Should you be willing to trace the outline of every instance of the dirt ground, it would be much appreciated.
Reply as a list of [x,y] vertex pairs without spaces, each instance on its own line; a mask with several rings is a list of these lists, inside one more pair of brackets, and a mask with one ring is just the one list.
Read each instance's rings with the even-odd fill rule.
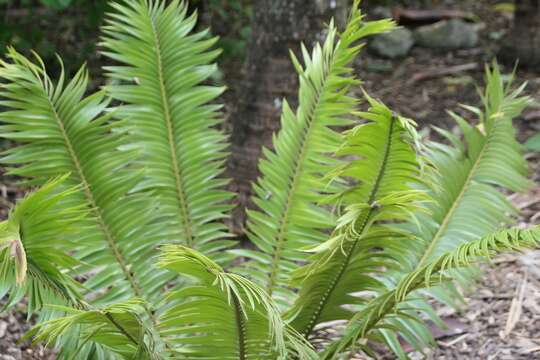
[[[476,359],[496,360],[527,359],[540,359],[540,251],[531,251],[523,254],[498,257],[491,266],[484,266],[485,274],[475,293],[467,297],[469,305],[460,314],[449,308],[439,307],[439,313],[450,327],[437,335],[438,349],[428,352],[427,359],[469,360]],[[421,126],[436,125],[449,128],[453,126],[445,110],[450,109],[459,112],[458,103],[477,105],[479,101],[475,87],[481,83],[483,64],[493,58],[498,46],[496,38],[510,25],[510,18],[494,11],[492,6],[494,2],[468,1],[469,9],[477,15],[482,29],[480,33],[481,39],[479,46],[471,49],[445,52],[414,48],[409,56],[403,59],[392,61],[377,58],[366,52],[362,54],[357,64],[358,75],[371,95],[379,98],[399,113],[416,120]],[[22,333],[28,329],[25,314],[16,312],[11,314],[0,314],[0,360],[39,359],[53,359],[53,355],[40,347],[30,347],[28,343],[16,344]],[[526,194],[512,195],[512,200],[522,211],[520,225],[540,224],[540,154],[527,154],[536,186]],[[532,108],[527,110],[516,122],[521,141],[540,130],[540,110]],[[3,219],[13,199],[21,195],[20,191],[12,185],[12,179],[0,177],[0,215]],[[528,81],[526,92],[540,101],[540,70],[518,69],[516,82]],[[421,358],[420,354],[412,354],[412,358]],[[461,68],[471,69],[464,71],[453,71]],[[504,67],[504,71],[511,71],[511,67]]]
[[[485,273],[475,292],[467,297],[468,305],[461,313],[447,307],[439,307],[439,313],[447,323],[449,328],[437,333],[436,339],[439,347],[427,353],[427,359],[456,360],[493,360],[540,359],[540,251],[530,251],[523,254],[498,257],[490,266],[483,266]],[[491,61],[498,50],[498,42],[495,38],[508,29],[512,20],[507,14],[502,15],[494,10],[495,1],[471,1],[465,9],[478,15],[481,29],[479,46],[471,49],[442,52],[415,47],[406,58],[398,60],[382,60],[366,52],[361,55],[357,65],[358,74],[370,94],[382,100],[397,112],[415,120],[423,127],[434,125],[451,128],[455,125],[445,111],[450,110],[461,112],[457,104],[480,105],[476,87],[482,84],[484,63]],[[519,226],[540,224],[540,154],[528,153],[534,186],[528,193],[511,195],[512,200],[522,213]],[[514,123],[518,129],[518,138],[522,141],[540,130],[540,111],[536,108],[530,108]],[[526,93],[540,101],[540,69],[519,69],[516,74],[516,85],[527,81]],[[503,72],[510,73],[513,67],[503,65]],[[410,354],[413,359],[423,358],[421,354]],[[463,68],[471,70],[456,71]]]

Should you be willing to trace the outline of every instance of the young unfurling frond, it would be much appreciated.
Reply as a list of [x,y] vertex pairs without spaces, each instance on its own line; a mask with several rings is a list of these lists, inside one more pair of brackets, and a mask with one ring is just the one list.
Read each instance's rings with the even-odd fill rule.
[[[520,95],[524,87],[511,90],[511,81],[505,83],[496,65],[485,73],[487,84],[484,99],[484,111],[470,107],[465,107],[480,117],[478,126],[474,127],[461,117],[452,114],[463,132],[463,142],[455,135],[439,129],[442,134],[448,138],[450,145],[432,142],[428,146],[427,162],[434,166],[428,170],[427,192],[433,200],[426,204],[426,212],[417,212],[418,224],[409,226],[414,235],[409,247],[399,252],[399,268],[386,270],[385,277],[393,285],[376,297],[380,316],[392,315],[384,313],[395,308],[381,305],[398,285],[423,269],[444,254],[468,243],[473,242],[500,228],[501,224],[509,224],[515,212],[514,208],[500,191],[500,187],[519,192],[530,184],[524,176],[528,170],[521,154],[520,146],[515,139],[512,121],[532,99]],[[444,287],[431,288],[421,294],[417,293],[414,302],[402,296],[395,304],[402,310],[391,317],[390,324],[397,330],[379,329],[373,333],[374,338],[384,342],[402,358],[404,353],[397,339],[398,333],[419,351],[434,342],[424,322],[425,318],[438,324],[438,318],[430,305],[424,299],[428,295],[452,305],[460,297],[452,282],[447,282]],[[472,282],[471,269],[461,266],[459,270],[445,273],[449,278],[456,279],[463,285]],[[485,251],[489,252],[490,241],[484,241]],[[364,315],[368,312],[377,318],[368,308],[358,313]]]
[[[153,341],[154,336],[150,331],[151,327],[145,324],[143,320],[147,306],[141,299],[133,299],[97,308],[74,309],[68,307],[56,306],[52,308],[62,312],[67,315],[38,324],[25,337],[33,337],[33,341],[42,341],[48,343],[61,342],[63,337],[76,333],[79,337],[82,344],[92,341],[102,347],[86,358],[95,357],[111,360],[129,359],[146,360],[154,360],[165,359],[160,353],[160,349],[156,347]],[[73,350],[72,358],[81,358],[86,356],[79,352],[81,345],[77,345]],[[99,351],[106,351],[104,354]]]

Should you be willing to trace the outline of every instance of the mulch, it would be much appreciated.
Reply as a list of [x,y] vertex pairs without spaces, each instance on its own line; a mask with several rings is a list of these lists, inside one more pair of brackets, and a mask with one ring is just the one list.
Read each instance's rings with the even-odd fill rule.
[[[540,359],[540,250],[530,250],[520,254],[509,254],[500,256],[493,260],[491,264],[483,266],[483,275],[477,288],[466,297],[467,305],[461,313],[442,305],[438,309],[444,320],[450,324],[450,328],[446,332],[453,335],[445,336],[443,331],[437,342],[440,346],[427,355],[427,359],[457,360],[462,359],[511,360]],[[523,227],[540,224],[540,154],[530,154],[529,161],[535,186],[526,194],[515,194],[510,197],[515,206],[522,211],[518,226]]]
[[[540,251],[535,250],[516,255],[504,255],[497,258],[489,265],[482,266],[483,275],[476,289],[466,296],[467,306],[460,311],[439,305],[438,312],[449,328],[434,332],[439,347],[428,351],[424,358],[447,360],[495,360],[540,359]],[[483,84],[483,65],[492,61],[498,50],[498,42],[491,37],[509,28],[510,19],[495,12],[493,8],[494,1],[465,2],[475,14],[479,16],[481,23],[480,42],[477,48],[443,52],[414,47],[407,58],[396,60],[384,60],[364,52],[357,63],[358,77],[364,81],[363,87],[373,96],[380,99],[398,113],[416,120],[421,128],[428,129],[433,125],[451,129],[456,125],[447,113],[447,109],[467,115],[457,104],[480,105],[477,88]],[[511,196],[512,202],[522,211],[518,226],[540,225],[540,154],[531,153],[527,155],[535,185],[527,194],[515,194]],[[540,112],[535,108],[526,110],[515,122],[518,132],[518,140],[523,141],[540,130]],[[515,85],[527,81],[526,93],[540,101],[540,72],[534,69],[517,68]],[[417,353],[410,353],[412,359],[422,359],[424,355]],[[513,67],[502,65],[503,73],[510,73]],[[394,355],[386,354],[385,358],[392,359]]]

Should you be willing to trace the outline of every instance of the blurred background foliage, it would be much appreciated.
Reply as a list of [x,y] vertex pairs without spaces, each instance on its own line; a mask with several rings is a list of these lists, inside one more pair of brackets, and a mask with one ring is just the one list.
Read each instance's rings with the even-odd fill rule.
[[195,7],[201,14],[201,26],[210,26],[213,33],[220,36],[220,45],[223,50],[222,59],[244,58],[247,43],[251,35],[251,29],[250,22],[252,11],[252,5],[250,0],[195,0],[190,2],[192,7]]
[[[1,53],[9,44],[28,56],[32,49],[43,58],[53,76],[57,74],[60,67],[55,54],[61,55],[68,74],[73,74],[84,62],[89,66],[93,88],[102,85],[101,68],[104,61],[96,50],[99,39],[99,28],[108,9],[109,0],[0,0],[0,43]],[[259,35],[252,28],[256,28],[257,19],[253,14],[264,4],[295,4],[304,9],[325,3],[344,8],[350,0],[291,0],[287,1],[269,0],[188,0],[191,11],[197,11],[199,15],[199,29],[210,27],[212,34],[220,37],[218,46],[223,50],[220,60],[220,70],[213,79],[228,85],[231,91],[226,94],[232,98],[231,104],[236,105],[240,92],[246,83],[242,73],[249,65],[250,41]],[[532,3],[537,0],[363,0],[362,7],[370,16],[393,16],[393,9],[431,9],[438,8],[474,10],[484,15],[483,19],[473,19],[479,27],[488,27],[486,40],[477,50],[483,61],[493,57],[492,43],[498,41],[504,46],[502,39],[507,30],[517,3]],[[525,37],[517,33],[506,42],[511,45],[518,44],[518,50],[524,50],[526,56],[531,54],[540,59],[538,36],[534,42],[521,44],[518,40]],[[365,63],[368,71],[391,71],[401,60],[393,62],[382,59],[368,59]],[[253,80],[269,88],[269,93],[261,98],[271,100],[285,96],[291,98],[291,94],[283,94],[272,87],[273,82],[283,82],[271,73],[269,83],[257,78]],[[508,63],[516,63],[515,48],[499,52],[511,55]],[[276,22],[262,29],[276,38]],[[528,143],[528,147],[540,150],[540,136]],[[278,47],[284,49],[291,48],[291,42],[278,40]],[[257,55],[271,62],[272,54],[262,53]],[[526,31],[531,32],[528,23],[519,19]],[[292,68],[284,72],[283,79],[292,74]],[[533,14],[532,23],[538,29],[538,22]],[[299,41],[291,34],[292,44]],[[454,56],[449,53],[445,56],[450,59]],[[303,13],[297,16],[312,16]],[[288,65],[288,51],[285,57]],[[302,22],[295,20],[299,27]],[[274,59],[278,64],[282,59]],[[256,62],[261,59],[251,59]],[[420,61],[415,57],[414,62]],[[471,60],[478,60],[472,56]]]
[[[104,14],[107,10],[107,0],[0,0],[0,46],[3,50],[8,45],[12,45],[26,54],[32,49],[41,55],[47,64],[55,64],[54,57],[56,53],[61,54],[69,72],[87,61],[93,75],[101,64],[95,48]],[[252,14],[253,0],[189,0],[191,10],[197,10],[199,14],[199,28],[210,26],[213,34],[220,36],[220,46],[223,50],[221,62],[243,60],[252,31],[250,21]],[[364,0],[364,4],[385,6],[392,5],[419,7],[444,4],[446,0]],[[472,0],[460,0],[466,2]]]
[[[58,64],[54,59],[56,53],[61,55],[69,72],[71,72],[87,61],[92,74],[98,74],[101,61],[95,49],[104,15],[107,10],[107,0],[0,0],[0,47],[4,49],[10,45],[27,54],[32,50],[36,51],[54,71],[58,70]],[[200,15],[199,28],[210,26],[213,34],[220,36],[220,45],[223,49],[221,60],[243,59],[246,49],[246,44],[250,36],[251,0],[190,0],[191,10],[197,10]]]
[[0,46],[3,50],[8,44],[15,47],[20,51],[27,53],[34,49],[51,67],[58,66],[54,58],[56,53],[61,54],[70,72],[86,61],[92,66],[97,66],[98,60],[95,51],[95,43],[98,36],[98,29],[102,21],[107,5],[107,0],[0,0]]

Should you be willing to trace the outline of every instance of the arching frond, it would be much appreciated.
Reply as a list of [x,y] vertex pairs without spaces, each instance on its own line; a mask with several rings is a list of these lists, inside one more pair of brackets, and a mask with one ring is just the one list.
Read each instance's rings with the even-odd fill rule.
[[[67,315],[37,325],[28,336],[34,336],[34,340],[54,343],[74,331],[79,331],[80,342],[76,346],[81,346],[87,341],[93,341],[120,358],[161,359],[287,359],[292,357],[300,359],[316,359],[316,355],[307,342],[297,333],[285,324],[272,300],[263,289],[238,275],[226,272],[216,263],[193,249],[179,245],[165,245],[157,265],[192,280],[191,284],[168,292],[162,300],[157,316],[157,328],[146,323],[144,315],[147,304],[136,299],[100,308],[88,307],[78,310],[56,306],[56,310],[65,311]],[[76,350],[72,355],[77,356]]]
[[74,188],[57,191],[60,183],[65,180],[65,176],[46,184],[38,190],[31,193],[21,200],[17,204],[11,211],[8,219],[0,223],[0,289],[0,299],[7,293],[9,297],[6,304],[8,308],[18,302],[26,295],[28,299],[28,310],[30,314],[42,309],[43,305],[57,303],[80,307],[82,298],[79,293],[81,286],[67,274],[78,262],[65,251],[65,242],[70,242],[70,238],[76,230],[72,226],[85,216],[85,210],[80,208],[66,208],[58,204],[81,189]]
[[107,93],[124,104],[117,111],[118,118],[125,119],[133,134],[132,140],[141,147],[143,154],[141,163],[145,170],[145,181],[141,186],[154,191],[160,202],[160,213],[169,219],[171,224],[169,238],[213,256],[223,257],[225,252],[217,252],[230,244],[225,226],[221,221],[231,206],[224,204],[231,198],[231,194],[223,190],[227,180],[220,177],[226,146],[224,134],[215,127],[221,124],[218,111],[221,106],[210,103],[225,89],[204,84],[217,69],[213,62],[220,50],[211,50],[217,39],[208,37],[208,31],[192,33],[197,21],[196,14],[187,17],[187,2],[174,0],[167,5],[165,1],[147,0],[136,0],[113,4],[114,12],[110,13],[104,27],[103,54],[121,65],[106,67],[107,75],[114,80],[114,85],[107,86]]
[[[107,350],[105,359],[138,359],[142,360],[157,359],[163,359],[158,350],[153,347],[152,334],[148,332],[149,327],[144,324],[143,318],[147,306],[142,300],[134,299],[100,308],[90,309],[78,309],[56,306],[55,308],[68,314],[68,315],[38,324],[25,337],[32,337],[35,342],[42,341],[46,343],[54,343],[72,332],[77,332],[81,343],[74,346],[79,347],[90,341],[100,344]],[[74,353],[73,358],[80,358],[77,349],[72,349]]]
[[141,173],[126,168],[135,156],[136,152],[118,150],[127,143],[124,134],[118,130],[121,124],[110,122],[110,115],[103,114],[108,102],[101,91],[85,98],[88,77],[84,67],[67,83],[63,70],[56,84],[49,78],[41,61],[36,55],[36,65],[11,48],[8,53],[9,62],[1,61],[0,66],[0,105],[9,108],[0,114],[0,120],[5,124],[0,127],[0,136],[18,142],[20,146],[9,149],[1,161],[5,164],[18,166],[11,169],[9,173],[27,178],[30,183],[45,183],[48,179],[70,173],[62,185],[68,188],[79,186],[80,190],[72,193],[62,201],[65,207],[82,207],[90,211],[90,215],[73,224],[80,229],[65,245],[64,251],[76,251],[76,257],[85,264],[79,271],[92,270],[92,277],[85,282],[85,287],[93,291],[93,302],[107,303],[136,296],[155,298],[157,292],[168,279],[165,272],[151,268],[151,257],[162,238],[159,231],[152,225],[157,215],[154,211],[155,202],[143,193],[133,193],[127,196],[141,180]]
[[166,300],[170,305],[159,318],[159,329],[164,340],[171,345],[171,356],[175,358],[204,359],[281,359],[296,357],[303,359],[314,357],[313,352],[300,336],[287,326],[282,320],[277,309],[272,300],[261,287],[238,275],[226,272],[217,264],[203,255],[183,246],[170,245],[164,247],[164,252],[159,261],[159,265],[180,274],[189,276],[195,280],[194,285],[170,292]]
[[290,313],[294,316],[292,324],[296,329],[307,337],[316,325],[322,322],[348,318],[352,313],[342,305],[360,304],[362,299],[351,294],[366,290],[376,290],[384,285],[373,275],[382,267],[395,269],[392,252],[406,247],[410,235],[391,224],[411,220],[413,212],[418,210],[426,195],[412,187],[418,186],[420,169],[414,145],[416,134],[410,121],[394,114],[382,103],[368,97],[371,107],[370,111],[358,114],[369,122],[348,132],[345,138],[345,144],[337,155],[356,157],[345,165],[337,169],[336,176],[353,178],[355,184],[340,194],[340,202],[347,206],[331,239],[316,249],[318,253],[314,256],[311,262],[297,273],[298,282],[302,284],[299,298]]
[[[407,249],[398,253],[396,259],[402,266],[396,271],[386,271],[385,276],[391,289],[410,274],[416,273],[426,265],[446,252],[451,251],[460,245],[473,241],[511,222],[516,212],[504,195],[500,193],[500,187],[519,192],[530,184],[524,176],[528,170],[522,156],[520,146],[514,138],[515,134],[511,121],[531,102],[531,98],[520,96],[523,87],[511,91],[511,81],[505,84],[496,64],[486,71],[487,86],[483,96],[484,110],[466,107],[479,117],[479,125],[474,127],[461,117],[452,114],[463,133],[464,141],[444,130],[438,130],[448,139],[449,145],[432,142],[428,146],[428,160],[435,170],[429,172],[428,190],[433,201],[427,204],[427,213],[417,213],[419,225],[410,230],[415,233],[414,240],[409,242]],[[439,318],[424,299],[429,296],[450,304],[456,304],[462,296],[456,291],[454,283],[448,283],[443,286],[415,293],[414,302],[409,299],[403,299],[399,314],[393,317],[394,330],[399,329],[403,338],[419,351],[426,347],[435,344],[424,321],[428,319],[437,323]],[[383,341],[399,355],[404,353],[395,338],[396,332],[388,329],[377,334],[377,338]],[[448,277],[455,279],[463,286],[472,283],[474,270],[461,267],[459,271],[447,273]],[[380,295],[381,300],[387,292]]]
[[254,252],[242,250],[239,254],[253,260],[244,267],[244,272],[261,284],[267,292],[284,305],[289,304],[296,294],[290,289],[290,274],[299,262],[305,262],[305,256],[299,249],[320,244],[327,239],[327,231],[335,227],[335,217],[328,209],[317,204],[323,193],[333,192],[324,178],[325,172],[335,166],[336,159],[330,157],[340,145],[340,137],[334,127],[352,124],[348,118],[358,102],[347,94],[350,87],[360,83],[353,75],[351,64],[363,45],[355,43],[366,36],[391,29],[394,23],[387,21],[364,22],[356,1],[353,7],[349,21],[344,31],[338,35],[336,27],[331,22],[324,44],[315,46],[311,54],[303,47],[302,51],[304,66],[292,55],[300,81],[298,109],[294,112],[284,100],[281,120],[281,130],[273,140],[274,150],[263,149],[264,157],[259,166],[261,176],[254,188],[256,195],[253,200],[259,210],[248,211],[248,236],[260,251]]
[[[406,254],[401,262],[410,265],[394,277],[398,281],[407,273],[416,271],[445,252],[453,250],[461,244],[473,241],[498,229],[503,225],[512,223],[516,213],[514,207],[501,192],[501,188],[513,191],[524,191],[531,183],[526,179],[527,165],[523,157],[521,146],[516,140],[512,121],[527,106],[531,104],[531,98],[521,95],[524,85],[512,91],[512,78],[505,82],[498,67],[495,63],[492,68],[486,68],[486,87],[483,96],[483,110],[468,106],[464,106],[478,117],[478,126],[474,126],[458,115],[451,113],[463,133],[463,140],[445,131],[439,131],[448,138],[450,145],[435,143],[429,144],[428,160],[435,166],[430,194],[434,200],[428,207],[430,216],[419,214],[421,227],[417,234],[414,250]],[[446,286],[428,290],[427,295],[451,305],[459,304],[460,296],[456,290],[454,283],[450,283]],[[475,277],[476,269],[461,269],[450,274],[463,286],[470,286]],[[416,322],[418,327],[422,326],[417,316],[415,320],[400,319],[406,323]],[[425,347],[426,341],[419,341],[417,348]],[[431,341],[430,335],[426,340]]]
[[486,88],[483,96],[484,110],[471,107],[466,107],[479,117],[478,126],[474,127],[461,117],[451,113],[463,133],[463,144],[455,135],[442,131],[452,145],[432,143],[428,156],[436,169],[433,182],[437,186],[431,190],[434,201],[431,205],[429,220],[425,215],[421,220],[422,225],[420,236],[424,241],[422,247],[416,251],[418,267],[465,242],[476,239],[511,221],[509,216],[516,213],[513,207],[501,193],[500,187],[513,191],[524,191],[530,184],[526,177],[528,169],[522,154],[521,146],[516,140],[512,121],[533,100],[529,97],[521,95],[524,85],[513,91],[511,79],[505,83],[498,67],[495,63],[491,70],[486,68]]
[[[349,323],[343,337],[328,350],[324,358],[329,359],[338,358],[337,354],[350,346],[354,346],[360,338],[370,338],[373,334],[380,340],[381,331],[389,331],[394,334],[398,332],[406,334],[411,331],[397,321],[402,317],[407,317],[407,313],[402,310],[402,303],[416,290],[433,286],[443,281],[453,280],[445,275],[448,271],[468,267],[474,263],[491,257],[499,253],[537,247],[540,241],[540,225],[529,229],[507,229],[495,232],[477,240],[464,243],[453,250],[439,256],[403,278],[396,288],[381,295],[373,300],[361,311],[352,318]],[[407,358],[403,352],[401,358]]]
[[[0,223],[0,298],[8,295],[5,308],[9,309],[23,299],[25,295],[27,299],[27,310],[29,314],[37,314],[39,323],[65,315],[64,310],[50,307],[52,303],[75,311],[86,309],[88,305],[82,295],[83,286],[72,278],[75,268],[80,265],[79,261],[68,253],[66,249],[76,247],[72,240],[77,237],[78,233],[87,229],[79,227],[89,211],[86,207],[76,204],[69,206],[69,198],[81,190],[80,186],[69,188],[62,185],[70,175],[65,175],[47,183],[18,202],[6,221]],[[70,358],[73,354],[74,348],[70,348],[70,344],[78,344],[80,334],[76,329],[62,339],[58,358]],[[94,342],[87,341],[75,352],[84,357],[89,354],[96,354],[96,359],[109,359],[111,355]]]

